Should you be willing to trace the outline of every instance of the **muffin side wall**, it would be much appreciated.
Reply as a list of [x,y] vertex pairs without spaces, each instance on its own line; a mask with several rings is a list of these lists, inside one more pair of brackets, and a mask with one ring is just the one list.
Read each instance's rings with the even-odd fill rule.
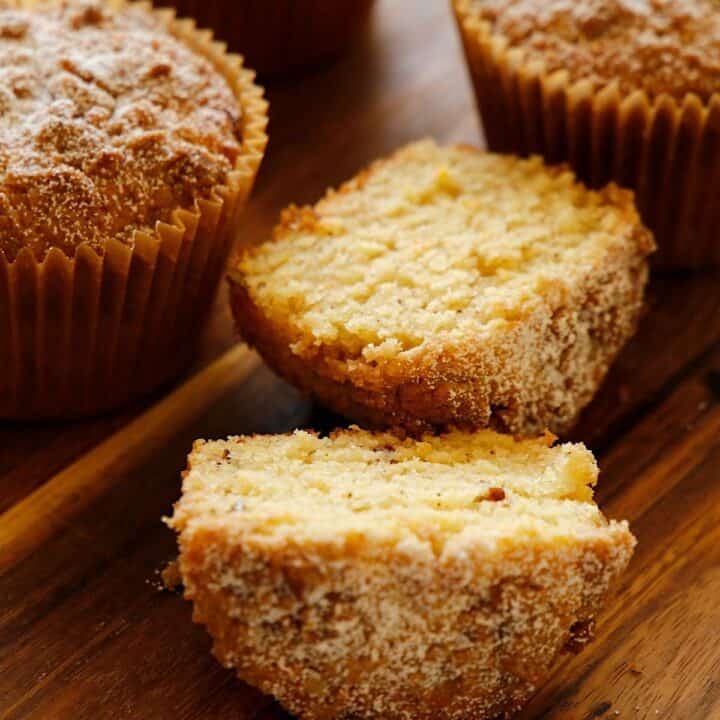
[[664,268],[695,268],[720,264],[720,207],[711,196],[711,189],[720,179],[720,97],[715,94],[706,105],[693,93],[678,101],[665,94],[652,100],[642,89],[626,96],[613,84],[598,88],[589,80],[572,81],[565,70],[547,74],[540,62],[527,62],[521,49],[508,47],[505,39],[492,34],[490,24],[473,14],[468,0],[452,0],[489,148],[493,151],[523,155],[541,154],[549,163],[568,162],[584,182],[597,189],[612,181],[633,189],[643,221],[653,232],[659,246],[652,263]]

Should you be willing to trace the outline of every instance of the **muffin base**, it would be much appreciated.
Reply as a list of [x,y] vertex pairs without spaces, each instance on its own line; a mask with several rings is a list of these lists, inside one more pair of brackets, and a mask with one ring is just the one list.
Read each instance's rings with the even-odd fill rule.
[[[243,69],[241,57],[227,54],[223,45],[213,42],[210,33],[197,31],[192,20],[176,20],[172,11],[155,11],[146,3],[147,11],[158,13],[172,34],[210,61],[225,78],[243,106],[243,152],[225,185],[214,188],[209,200],[199,200],[193,210],[174,210],[171,223],[158,223],[153,232],[136,232],[130,245],[109,238],[102,253],[83,243],[71,259],[55,247],[39,262],[27,248],[10,261],[0,252],[0,419],[70,418],[96,414],[129,402],[174,379],[190,363],[239,227],[240,212],[251,190],[266,144],[267,105],[251,71]],[[21,7],[32,7],[37,0],[22,0]],[[122,7],[126,0],[114,0],[113,7]]]
[[713,189],[720,180],[720,96],[714,95],[706,105],[696,95],[687,95],[681,102],[664,94],[653,100],[642,90],[623,96],[615,84],[599,87],[588,80],[572,82],[567,71],[547,73],[541,62],[528,62],[520,48],[508,48],[506,41],[492,33],[491,25],[473,12],[471,0],[452,0],[490,150],[523,155],[542,154],[549,163],[568,162],[582,180],[593,187],[601,187],[611,181],[633,189],[641,216],[656,238],[659,250],[652,259],[656,266],[670,268],[694,268],[720,264],[720,205],[714,200]]
[[626,250],[603,257],[587,272],[587,284],[565,292],[550,289],[539,309],[507,331],[472,347],[442,348],[438,354],[395,367],[380,367],[361,361],[334,357],[332,347],[318,346],[311,353],[297,354],[291,349],[298,340],[295,329],[274,323],[255,304],[239,278],[230,277],[232,305],[239,332],[248,343],[255,346],[270,367],[282,377],[330,409],[360,423],[375,427],[402,427],[413,432],[446,426],[487,427],[531,437],[547,429],[562,436],[574,425],[582,409],[589,403],[619,350],[634,333],[642,311],[644,289],[648,275],[645,256],[653,246],[649,235]]
[[193,600],[193,620],[206,626],[214,641],[213,653],[224,666],[234,669],[242,680],[277,698],[286,709],[305,720],[359,719],[456,720],[498,720],[516,713],[545,679],[557,655],[573,637],[573,629],[590,626],[632,555],[634,542],[626,526],[615,524],[600,539],[568,540],[556,547],[519,541],[496,555],[481,547],[430,559],[364,547],[359,537],[352,549],[235,547],[219,532],[196,530],[186,539],[181,532],[179,565],[187,599]]

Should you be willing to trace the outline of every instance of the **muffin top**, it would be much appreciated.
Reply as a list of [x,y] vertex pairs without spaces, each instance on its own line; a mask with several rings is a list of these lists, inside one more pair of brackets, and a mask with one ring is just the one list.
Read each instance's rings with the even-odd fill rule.
[[653,97],[665,93],[680,99],[689,93],[696,93],[704,102],[720,89],[720,2],[716,0],[470,0],[471,9],[490,23],[494,33],[505,37],[511,46],[524,48],[530,59],[541,59],[549,72],[565,68],[575,80],[588,78],[602,86],[616,80],[625,94],[641,88]]
[[23,247],[29,247],[39,260],[54,246],[72,256],[80,243],[88,243],[100,252],[110,237],[131,244],[134,230],[151,230],[159,220],[168,220],[176,207],[192,208],[198,198],[211,196],[213,187],[225,182],[241,150],[239,104],[227,82],[209,63],[173,37],[158,18],[138,5],[114,10],[98,0],[74,0],[30,10],[12,8],[13,3],[0,1],[0,248],[11,261]]

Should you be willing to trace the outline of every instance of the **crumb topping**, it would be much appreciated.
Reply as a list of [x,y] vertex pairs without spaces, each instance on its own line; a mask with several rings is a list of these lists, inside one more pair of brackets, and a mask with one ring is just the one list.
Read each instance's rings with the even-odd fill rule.
[[602,85],[616,80],[625,93],[642,88],[653,97],[666,93],[678,98],[693,92],[706,101],[720,89],[720,4],[715,0],[571,0],[472,0],[472,8],[492,24],[493,31],[506,38],[512,46],[524,48],[532,58],[542,60],[549,71],[565,69],[577,80],[588,78]]
[[135,230],[151,230],[157,221],[168,220],[174,208],[192,208],[197,199],[211,196],[213,188],[225,182],[241,150],[239,105],[229,86],[210,63],[173,38],[157,17],[136,5],[112,11],[100,0],[71,0],[29,11],[0,0],[0,248],[11,261],[23,247],[29,247],[39,259],[53,246],[72,256],[78,245],[85,242],[100,251],[110,237],[130,244]]

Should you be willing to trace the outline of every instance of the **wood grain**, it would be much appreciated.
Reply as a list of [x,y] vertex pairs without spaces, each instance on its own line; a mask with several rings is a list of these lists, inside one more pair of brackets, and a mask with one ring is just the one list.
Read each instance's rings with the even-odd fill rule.
[[613,515],[619,514],[629,518],[640,543],[623,588],[605,615],[597,639],[587,652],[564,665],[528,707],[525,718],[611,717],[618,711],[622,717],[653,718],[720,718],[720,653],[717,646],[717,629],[720,625],[720,482],[720,401],[711,379],[720,367],[720,350],[714,351],[649,415],[602,459],[603,483],[598,497]]
[[241,382],[260,362],[258,357],[243,345],[237,345],[174,391],[74,463],[50,479],[31,494],[0,515],[0,571],[22,560],[25,555],[51,537],[61,525],[69,522],[98,495],[121,480],[130,468],[142,463],[158,444],[163,444],[175,436],[191,420],[202,414],[220,398]]
[[[175,553],[174,537],[160,521],[179,495],[179,475],[192,439],[248,432],[275,432],[303,426],[330,428],[343,421],[312,406],[236,345],[223,288],[194,374],[166,396],[159,395],[115,415],[75,424],[0,425],[0,717],[4,720],[278,720],[287,716],[269,699],[242,684],[211,658],[207,635],[190,621],[191,608],[177,595],[159,590],[158,572]],[[716,720],[720,718],[720,312],[719,273],[654,277],[646,318],[573,435],[598,451],[603,472],[597,497],[613,517],[629,517],[641,543],[624,582],[599,623],[596,641],[580,655],[562,659],[551,681],[541,689],[522,717],[571,720],[620,717],[642,720]],[[271,86],[270,150],[244,228],[246,242],[266,238],[281,208],[290,202],[309,202],[381,154],[422,135],[480,143],[477,118],[454,26],[445,3],[380,0],[371,30],[347,57],[331,68]]]

